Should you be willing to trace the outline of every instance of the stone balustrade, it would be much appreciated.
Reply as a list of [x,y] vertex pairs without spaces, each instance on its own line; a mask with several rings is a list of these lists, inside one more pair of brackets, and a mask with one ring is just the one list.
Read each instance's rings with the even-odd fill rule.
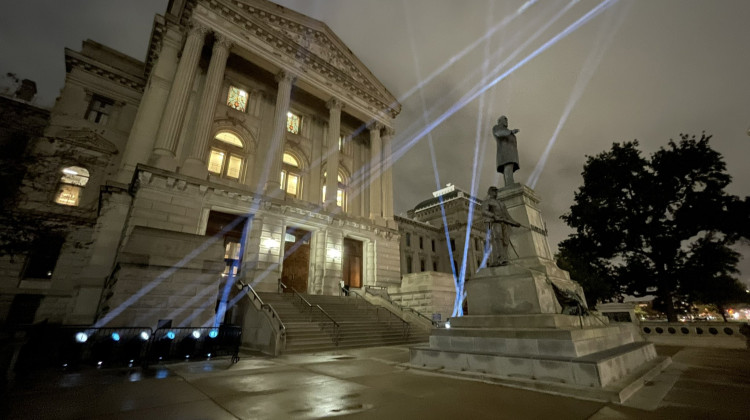
[[646,340],[655,344],[664,345],[703,347],[714,347],[740,349],[747,349],[750,338],[750,328],[748,324],[737,322],[721,323],[723,322],[677,323],[641,321],[638,326],[641,334]]

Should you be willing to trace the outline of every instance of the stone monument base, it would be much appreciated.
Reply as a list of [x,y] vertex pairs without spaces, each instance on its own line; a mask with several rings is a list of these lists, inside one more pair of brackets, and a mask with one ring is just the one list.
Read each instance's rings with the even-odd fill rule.
[[[636,330],[630,325],[603,325],[606,321],[599,321],[595,318],[555,314],[468,316],[451,319],[451,327],[432,330],[429,345],[411,348],[410,366],[497,382],[532,389],[566,394],[577,397],[622,402],[642,386],[644,382],[657,374],[670,362],[670,358],[658,357],[653,344],[644,342]],[[591,325],[595,320],[600,326]]]

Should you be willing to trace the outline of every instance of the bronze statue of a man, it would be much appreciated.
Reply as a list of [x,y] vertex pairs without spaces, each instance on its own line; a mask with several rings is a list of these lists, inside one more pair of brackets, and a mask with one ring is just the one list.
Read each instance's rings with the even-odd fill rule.
[[519,160],[517,146],[517,140],[515,134],[519,132],[519,129],[508,129],[508,121],[507,117],[503,115],[498,120],[497,124],[493,128],[493,134],[497,143],[497,152],[496,157],[497,171],[504,175],[505,187],[514,183],[513,177],[513,173],[519,169]]
[[487,262],[487,266],[492,267],[502,266],[507,264],[509,259],[508,250],[510,244],[508,226],[520,227],[520,224],[513,220],[504,204],[500,200],[498,196],[498,188],[493,186],[488,189],[488,196],[482,201],[481,211],[488,228],[487,237],[485,248],[490,247],[490,255]]

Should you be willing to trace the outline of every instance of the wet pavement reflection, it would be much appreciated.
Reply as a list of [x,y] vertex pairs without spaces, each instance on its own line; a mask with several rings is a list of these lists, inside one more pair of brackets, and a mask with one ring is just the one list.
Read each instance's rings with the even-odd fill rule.
[[[691,350],[675,351],[675,365],[682,370],[669,373],[684,376],[684,381],[676,381],[676,392],[670,391],[661,403],[657,401],[649,411],[623,406],[541,393],[413,370],[405,365],[409,357],[409,347],[395,346],[353,350],[291,355],[274,358],[256,354],[245,354],[236,365],[225,359],[153,365],[147,368],[67,370],[47,371],[18,382],[7,396],[5,412],[0,412],[0,418],[19,419],[218,419],[309,419],[326,417],[388,419],[417,418],[452,419],[526,419],[553,418],[557,420],[574,419],[635,418],[641,420],[709,413],[739,418],[747,411],[746,395],[750,388],[747,352],[727,354],[719,352],[708,354]],[[722,407],[711,407],[711,397],[688,388],[704,379],[708,368],[716,369],[714,378],[724,378],[732,386],[723,388]],[[733,368],[730,372],[716,354],[722,355]],[[704,408],[690,406],[690,399],[705,404]],[[687,368],[705,363],[703,370]],[[709,384],[716,391],[721,384]]]

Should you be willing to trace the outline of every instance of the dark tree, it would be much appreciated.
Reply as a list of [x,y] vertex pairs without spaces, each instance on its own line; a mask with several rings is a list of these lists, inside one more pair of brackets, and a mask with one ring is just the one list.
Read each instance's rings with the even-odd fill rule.
[[[579,275],[583,285],[587,284],[597,298],[612,298],[624,293],[639,296],[654,294],[656,307],[664,311],[670,321],[677,321],[676,308],[696,297],[709,298],[708,291],[725,287],[730,280],[736,282],[738,256],[729,247],[742,237],[746,237],[750,222],[747,201],[726,193],[725,189],[731,181],[721,155],[709,146],[710,137],[704,134],[699,139],[682,134],[679,142],[671,141],[647,159],[642,156],[636,141],[613,145],[611,150],[588,158],[583,171],[583,184],[575,195],[574,206],[561,218],[577,231],[560,244],[560,260],[569,262],[574,275]],[[714,296],[709,302],[718,304]],[[711,256],[724,255],[721,259]]]

